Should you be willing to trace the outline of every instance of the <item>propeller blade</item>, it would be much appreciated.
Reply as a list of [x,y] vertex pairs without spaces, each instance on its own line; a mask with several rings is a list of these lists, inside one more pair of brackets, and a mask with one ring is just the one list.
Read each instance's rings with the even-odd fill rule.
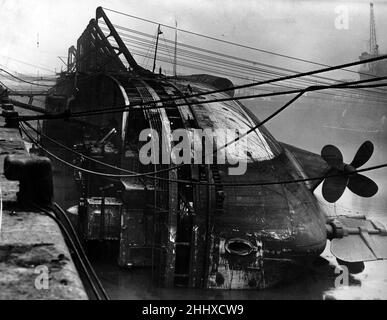
[[356,168],[358,168],[364,165],[371,157],[373,153],[374,149],[374,145],[370,141],[366,141],[361,145],[354,158],[351,164],[350,165]]
[[[323,183],[322,192],[324,199],[331,203],[333,203],[337,201],[342,195],[343,194],[348,182],[348,176],[337,176],[339,177],[334,177],[326,178]],[[339,173],[339,171],[337,171],[335,174]]]
[[374,196],[378,191],[378,187],[376,183],[372,180],[369,178],[365,176],[360,174],[355,174],[357,175],[351,176],[349,177],[348,188],[354,193],[359,196],[368,198]]
[[331,167],[338,168],[343,164],[343,158],[342,154],[338,148],[332,145],[327,145],[322,149],[321,154],[322,157]]

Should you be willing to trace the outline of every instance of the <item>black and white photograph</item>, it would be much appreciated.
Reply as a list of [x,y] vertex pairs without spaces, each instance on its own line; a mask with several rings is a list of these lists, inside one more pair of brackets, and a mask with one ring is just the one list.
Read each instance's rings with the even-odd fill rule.
[[138,304],[131,314],[139,319],[225,316],[248,319],[260,300],[387,300],[387,0],[0,0],[0,300],[129,300]]

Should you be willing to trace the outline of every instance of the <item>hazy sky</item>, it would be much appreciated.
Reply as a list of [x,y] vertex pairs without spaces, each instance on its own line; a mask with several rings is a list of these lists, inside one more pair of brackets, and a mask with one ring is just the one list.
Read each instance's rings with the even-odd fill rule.
[[[99,5],[170,25],[177,19],[180,28],[264,49],[328,64],[337,64],[356,60],[360,53],[367,50],[369,34],[369,1],[357,0],[348,1],[316,0],[159,0],[0,0],[0,64],[6,66],[13,71],[37,73],[37,69],[26,66],[7,57],[59,70],[62,64],[56,56],[66,56],[68,47],[76,42],[90,19],[95,16],[95,9]],[[387,52],[387,24],[387,0],[374,0],[378,41],[381,51]],[[247,56],[255,60],[304,69],[316,67],[295,64],[290,61],[263,54],[247,52]],[[338,29],[334,24],[340,12],[344,12],[342,5],[348,14],[348,28]],[[133,20],[127,18],[124,22],[126,26],[138,28],[144,27]],[[238,54],[234,48],[230,48],[230,54]],[[39,34],[39,48],[37,44],[37,34]],[[114,14],[109,14],[114,23]],[[208,47],[212,44],[202,43]]]

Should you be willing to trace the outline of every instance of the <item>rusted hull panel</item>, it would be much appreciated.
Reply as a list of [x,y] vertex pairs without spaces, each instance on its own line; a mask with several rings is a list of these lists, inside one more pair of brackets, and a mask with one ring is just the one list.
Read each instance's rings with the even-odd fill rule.
[[[315,199],[304,184],[290,184],[286,185],[254,186],[248,188],[224,187],[224,214],[215,215],[215,229],[231,234],[236,229],[247,234],[256,234],[260,240],[266,243],[265,250],[270,251],[292,251],[296,253],[305,251],[308,246],[312,247],[321,246],[320,250],[324,249],[326,240],[325,219],[316,204]],[[249,165],[244,176],[228,176],[225,170],[220,170],[222,182],[228,183],[276,181],[279,176],[286,180],[299,178],[288,173],[292,165],[284,154],[269,162],[255,165]]]
[[265,288],[265,283],[263,257],[263,253],[262,242],[258,241],[255,242],[256,250],[246,257],[234,256],[227,252],[226,247],[226,239],[218,236],[213,236],[211,240],[211,249],[210,253],[212,258],[210,262],[210,270],[207,285],[208,289],[261,289]]
[[154,248],[152,242],[153,219],[152,212],[148,212],[143,209],[130,209],[124,208],[121,223],[120,250],[118,264],[123,267],[144,266],[152,266],[152,255]]
[[237,257],[230,255],[226,249],[226,239],[218,236],[213,235],[211,242],[209,273],[206,285],[206,289],[229,290],[263,290],[274,286],[282,282],[292,280],[298,276],[304,271],[306,266],[313,260],[313,255],[307,258],[305,256],[286,258],[280,255],[270,254],[264,250],[265,244],[254,237],[250,237],[251,242],[255,241],[256,249],[250,255]]

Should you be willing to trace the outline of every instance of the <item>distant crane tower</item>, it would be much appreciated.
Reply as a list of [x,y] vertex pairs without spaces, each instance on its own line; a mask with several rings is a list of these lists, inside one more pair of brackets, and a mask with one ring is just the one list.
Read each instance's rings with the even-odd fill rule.
[[377,42],[376,33],[376,24],[375,20],[373,3],[370,3],[370,51],[369,51],[371,55],[376,56],[380,55],[379,54],[379,50]]
[[[374,12],[374,5],[371,1],[370,6],[370,27],[369,32],[370,30],[369,48],[368,52],[363,52],[358,59],[363,60],[379,56],[379,47],[377,43],[376,28],[376,24]],[[387,75],[387,61],[379,61],[377,62],[369,63],[365,64],[361,67],[359,71],[360,80],[367,79],[370,77],[377,76],[383,76]]]

